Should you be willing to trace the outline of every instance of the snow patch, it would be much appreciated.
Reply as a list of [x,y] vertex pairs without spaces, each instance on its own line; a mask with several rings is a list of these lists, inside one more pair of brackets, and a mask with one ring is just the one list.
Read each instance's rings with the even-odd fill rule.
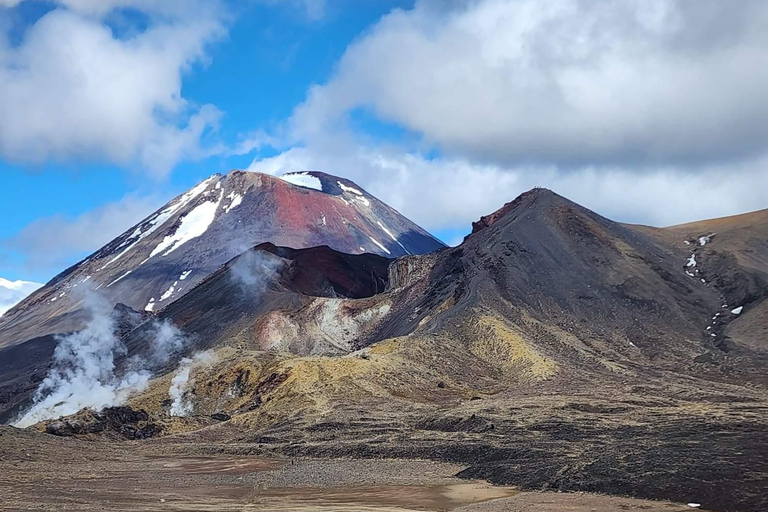
[[347,186],[342,183],[338,180],[337,183],[341,189],[345,192],[349,192],[355,194],[359,196],[363,196],[363,193],[359,190],[353,187]]
[[179,280],[184,281],[192,272],[192,270],[186,270],[188,271],[184,271],[179,278]]
[[688,261],[686,265],[686,267],[693,268],[691,267],[696,267],[697,263],[696,261],[695,254],[692,254]]
[[156,304],[155,305],[155,301],[154,297],[152,298],[151,298],[149,302],[145,308],[145,311],[149,312],[153,312]]
[[303,172],[299,173],[290,173],[284,174],[279,178],[293,185],[316,190],[322,191],[322,184],[319,178],[311,175],[307,172]]
[[377,221],[378,226],[394,241],[397,242],[398,240],[391,231],[388,230],[381,222]]
[[741,314],[743,310],[743,305],[732,310],[731,311],[732,314],[737,315]]
[[715,234],[710,234],[710,235],[699,237],[698,240],[700,246],[704,246],[711,241],[711,240],[714,235]]
[[132,270],[129,270],[124,274],[113,281],[109,284],[107,285],[107,289],[108,288],[120,281],[132,273]]
[[243,197],[239,194],[232,192],[226,197],[231,200],[229,205],[223,208],[226,214],[227,213],[238,206],[242,203]]
[[175,291],[175,287],[178,285],[178,281],[175,281],[169,288],[160,298],[160,302],[164,301],[168,299],[172,296]]
[[148,259],[150,259],[158,254],[163,253],[162,255],[166,256],[188,242],[203,235],[214,221],[217,210],[221,200],[221,196],[217,202],[205,202],[199,205],[182,218],[181,224],[173,235],[166,236],[162,242],[153,250]]
[[394,241],[404,250],[406,254],[411,254],[395,236],[392,232],[387,229],[381,222],[377,221],[378,226]]
[[[176,203],[170,204],[167,208],[156,214],[146,223],[138,227],[131,236],[122,243],[117,249],[125,247],[122,251],[100,268],[97,270],[102,270],[121,258],[143,240],[153,233],[166,222],[175,214],[202,193],[209,185],[209,183],[214,177],[213,175],[181,196]],[[141,229],[148,225],[145,231]]]
[[373,237],[369,237],[371,241],[388,254],[391,254],[391,252],[383,245],[375,239]]
[[[355,194],[353,195],[357,196],[352,199],[366,206],[370,206],[370,201],[364,197],[363,192],[353,187],[345,185],[339,181],[337,181],[338,186],[342,189],[343,192],[348,193]],[[346,200],[342,199],[347,204],[348,204]]]

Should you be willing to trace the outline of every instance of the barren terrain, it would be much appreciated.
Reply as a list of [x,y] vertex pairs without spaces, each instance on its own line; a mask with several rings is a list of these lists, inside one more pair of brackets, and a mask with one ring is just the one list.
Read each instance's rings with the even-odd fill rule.
[[467,481],[453,476],[464,468],[459,465],[418,460],[364,460],[348,459],[324,460],[208,454],[214,446],[162,441],[149,443],[124,442],[119,444],[59,438],[4,427],[0,431],[0,486],[3,490],[0,510],[11,512],[42,511],[123,511],[140,512],[183,511],[187,512],[268,511],[363,512],[457,511],[470,512],[536,512],[540,511],[603,512],[626,510],[677,512],[689,509],[686,505],[584,494],[526,493],[511,487],[494,486],[482,481]]

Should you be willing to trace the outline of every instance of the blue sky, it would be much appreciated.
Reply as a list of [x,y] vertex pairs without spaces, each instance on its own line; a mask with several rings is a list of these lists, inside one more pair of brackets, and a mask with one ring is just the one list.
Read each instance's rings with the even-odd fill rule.
[[533,186],[546,186],[613,219],[661,226],[768,207],[768,98],[768,74],[761,65],[768,53],[768,37],[761,25],[768,17],[768,5],[758,0],[726,6],[721,2],[610,0],[596,3],[554,0],[545,8],[535,0],[251,0],[240,2],[221,0],[0,0],[0,217],[0,278],[45,281],[90,253],[171,198],[211,174],[237,168],[276,174],[292,170],[317,169],[350,178],[447,242],[457,243],[475,221]]
[[[206,62],[196,65],[184,75],[182,95],[197,104],[213,103],[225,113],[223,122],[216,135],[225,141],[236,142],[240,136],[258,128],[273,126],[289,116],[293,108],[303,100],[309,85],[326,79],[352,39],[393,8],[410,8],[414,2],[390,0],[363,2],[348,0],[325,8],[321,19],[314,18],[297,4],[273,5],[255,3],[247,6],[231,5],[234,21],[229,25],[226,39],[209,45]],[[16,163],[0,159],[0,171],[5,189],[11,191],[0,204],[0,240],[12,239],[23,228],[38,219],[56,216],[72,218],[111,202],[119,201],[128,194],[151,195],[161,201],[169,199],[214,173],[248,167],[255,155],[275,153],[266,147],[264,151],[234,156],[215,156],[192,162],[180,162],[166,179],[157,180],[142,173],[140,169],[78,159],[64,162]],[[10,279],[46,281],[64,267],[25,265],[27,255],[6,245],[0,248],[0,275]],[[20,45],[24,30],[52,10],[61,7],[49,2],[26,1],[8,14],[14,17],[13,38]],[[73,263],[91,251],[87,249],[67,255],[66,262]]]

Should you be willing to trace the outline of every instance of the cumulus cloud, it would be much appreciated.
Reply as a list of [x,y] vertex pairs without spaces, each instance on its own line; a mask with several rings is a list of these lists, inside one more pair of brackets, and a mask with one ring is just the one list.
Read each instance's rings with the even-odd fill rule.
[[[182,96],[182,78],[194,65],[205,61],[207,46],[226,34],[224,9],[219,2],[138,0],[61,0],[58,5],[27,28],[19,45],[0,44],[0,156],[20,163],[41,163],[51,160],[76,160],[103,161],[125,166],[138,165],[158,176],[165,176],[179,160],[204,157],[216,149],[201,147],[201,136],[217,126],[221,113],[212,105],[195,105]],[[115,14],[115,9],[131,9],[147,16],[146,28],[135,27],[118,34],[105,17]],[[4,0],[9,7],[20,2]]]
[[756,0],[727,3],[716,0],[544,0],[484,0],[452,3],[457,7],[449,10],[433,1],[420,1],[412,11],[397,10],[382,19],[369,33],[348,48],[330,82],[311,88],[306,102],[296,110],[291,126],[302,140],[323,132],[357,108],[368,108],[379,117],[416,131],[445,150],[503,162],[553,162],[560,165],[599,164],[687,163],[761,155],[768,145],[768,69],[756,64],[768,58],[768,3]]
[[43,284],[19,280],[15,281],[10,281],[0,277],[0,317],[2,315],[33,292],[40,288]]
[[471,222],[495,210],[521,193],[538,186],[547,187],[603,215],[620,221],[662,226],[756,210],[767,206],[764,190],[768,190],[768,158],[736,165],[715,164],[684,172],[664,167],[640,174],[622,167],[585,167],[563,170],[554,165],[509,167],[474,163],[465,158],[429,158],[395,148],[356,147],[343,151],[327,151],[322,148],[294,148],[274,157],[254,161],[248,170],[276,175],[295,170],[320,169],[350,178],[425,228],[435,231],[463,226],[468,229]]
[[[349,46],[329,81],[309,88],[306,99],[285,123],[288,147],[278,156],[254,161],[250,169],[271,173],[315,169],[348,176],[425,227],[435,230],[465,226],[535,185],[548,187],[603,214],[624,221],[664,225],[768,207],[761,192],[768,184],[768,72],[758,64],[768,58],[768,4],[755,0],[727,4],[716,0],[487,0],[455,1],[419,0],[412,10],[394,10]],[[361,134],[352,121],[360,111],[417,135],[416,145],[383,141],[374,130]]]
[[164,201],[158,197],[150,196],[129,195],[118,201],[110,203],[73,218],[60,215],[38,219],[27,226],[15,236],[3,241],[3,245],[8,249],[19,251],[26,259],[26,266],[30,269],[40,271],[52,270],[57,272],[66,266],[73,263],[72,258],[95,250],[103,246],[125,230],[127,226],[136,224],[158,208]]

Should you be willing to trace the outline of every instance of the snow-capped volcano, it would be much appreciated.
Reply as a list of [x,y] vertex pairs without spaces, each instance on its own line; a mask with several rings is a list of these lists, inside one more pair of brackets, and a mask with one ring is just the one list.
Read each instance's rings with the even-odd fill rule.
[[215,174],[170,202],[83,261],[62,273],[11,311],[0,320],[0,347],[25,341],[33,337],[76,329],[82,326],[82,304],[86,290],[96,291],[113,303],[123,303],[136,310],[158,311],[183,295],[220,266],[245,250],[264,242],[295,248],[302,248],[326,245],[337,251],[354,254],[372,253],[387,257],[426,253],[444,247],[441,242],[351,181],[318,172],[290,173],[279,178],[264,174],[234,171],[226,175]]
[[0,316],[26,297],[31,293],[43,286],[42,284],[33,282],[19,280],[15,281],[10,281],[0,277]]

